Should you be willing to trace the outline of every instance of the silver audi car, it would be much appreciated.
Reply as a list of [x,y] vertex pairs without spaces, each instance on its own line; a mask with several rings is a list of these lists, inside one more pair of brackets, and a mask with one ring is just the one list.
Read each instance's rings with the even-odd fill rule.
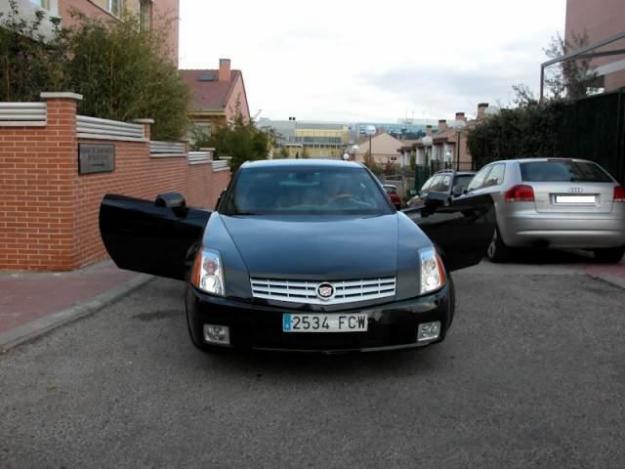
[[487,255],[493,262],[502,262],[508,259],[514,248],[527,247],[591,249],[598,261],[609,263],[619,263],[625,252],[625,189],[606,171],[596,163],[579,159],[557,158],[532,158],[499,161],[488,164],[479,171],[467,187],[467,192],[474,194],[491,194],[494,199],[497,225]]

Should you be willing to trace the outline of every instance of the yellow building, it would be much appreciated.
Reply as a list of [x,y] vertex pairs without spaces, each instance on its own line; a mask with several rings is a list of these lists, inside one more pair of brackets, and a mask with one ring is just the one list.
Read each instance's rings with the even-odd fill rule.
[[349,143],[349,129],[347,124],[298,121],[274,121],[262,118],[259,122],[259,127],[272,130],[276,136],[276,144],[272,153],[275,158],[283,157],[294,158],[307,158],[338,159],[343,155]]

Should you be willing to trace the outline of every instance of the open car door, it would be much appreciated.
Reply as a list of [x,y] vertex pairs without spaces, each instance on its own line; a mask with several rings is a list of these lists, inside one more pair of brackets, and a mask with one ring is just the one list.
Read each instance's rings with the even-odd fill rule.
[[492,238],[496,223],[493,199],[489,194],[477,195],[468,195],[450,200],[426,199],[425,204],[421,207],[409,209],[404,211],[426,234],[438,248],[444,263],[448,270],[452,271],[468,267],[479,263],[485,255],[489,244]]
[[118,195],[107,194],[102,200],[99,218],[101,236],[107,251],[119,268],[177,279],[185,280],[187,257],[192,246],[201,240],[205,226],[210,216],[210,211],[187,208],[183,197],[177,193],[160,194],[155,201],[150,201]]

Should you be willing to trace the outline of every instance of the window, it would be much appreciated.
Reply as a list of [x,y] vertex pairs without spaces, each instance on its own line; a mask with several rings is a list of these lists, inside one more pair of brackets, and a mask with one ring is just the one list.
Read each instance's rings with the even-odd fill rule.
[[486,166],[479,171],[474,177],[472,181],[468,184],[467,190],[470,191],[483,187],[483,183],[484,183],[488,174],[492,168],[492,166]]
[[31,0],[31,4],[32,3],[41,9],[50,10],[50,0]]
[[140,14],[139,12],[140,26],[142,31],[149,31],[152,27],[152,0],[140,0]]
[[123,0],[108,0],[108,9],[113,15],[117,16],[121,16],[121,15],[123,8]]
[[365,169],[346,169],[335,167],[322,168],[311,166],[310,167],[262,168],[247,168],[240,171],[228,193],[222,213],[233,215],[276,214],[287,214],[325,215],[329,214],[376,215],[389,214],[391,209],[379,185]]
[[459,175],[454,179],[453,190],[452,189],[453,194],[462,194],[467,188],[470,182],[473,178],[473,175]]
[[612,180],[606,172],[595,163],[564,160],[549,160],[524,163],[520,164],[522,179],[528,182],[612,182]]
[[486,187],[495,186],[502,184],[504,180],[505,168],[505,164],[498,164],[493,166],[482,186],[482,187]]

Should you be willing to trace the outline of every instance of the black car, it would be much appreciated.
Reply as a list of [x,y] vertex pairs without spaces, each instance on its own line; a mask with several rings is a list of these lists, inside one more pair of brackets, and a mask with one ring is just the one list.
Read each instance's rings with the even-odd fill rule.
[[471,180],[473,179],[475,172],[466,171],[442,170],[433,174],[423,185],[420,190],[418,195],[410,199],[407,205],[408,208],[419,207],[423,205],[424,201],[430,194],[444,201],[449,201],[464,194]]
[[219,347],[236,347],[252,349],[337,352],[394,349],[423,346],[443,340],[454,316],[454,292],[450,271],[480,262],[492,235],[492,200],[489,196],[469,197],[456,207],[428,207],[421,229],[389,202],[380,183],[365,166],[350,162],[316,160],[279,160],[246,163],[237,171],[214,212],[186,207],[183,197],[175,193],[163,194],[154,202],[117,195],[106,195],[100,210],[100,228],[105,247],[119,267],[187,281],[186,314],[191,341],[200,349],[209,350]]

